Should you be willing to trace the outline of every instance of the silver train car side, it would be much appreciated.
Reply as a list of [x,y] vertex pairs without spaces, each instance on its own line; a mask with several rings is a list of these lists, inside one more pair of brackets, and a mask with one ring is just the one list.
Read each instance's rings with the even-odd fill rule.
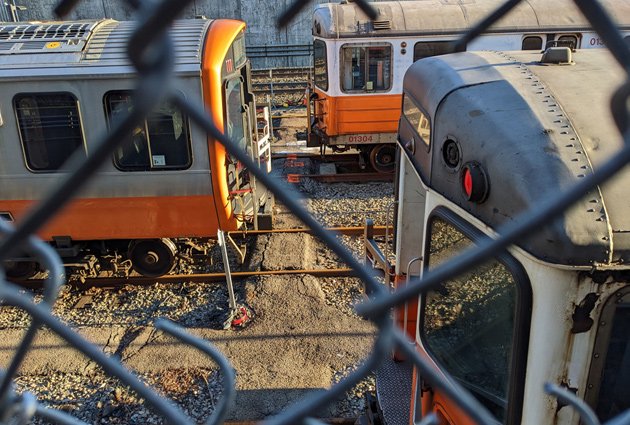
[[[144,275],[163,275],[174,266],[178,252],[176,239],[214,237],[219,229],[229,231],[257,221],[261,204],[268,199],[265,191],[257,188],[247,169],[229,156],[221,145],[196,126],[174,105],[165,102],[124,142],[82,193],[39,233],[40,237],[51,242],[68,262],[80,264],[94,272],[103,267],[119,270],[131,261],[132,268]],[[87,156],[115,118],[132,107],[131,94],[137,76],[126,56],[126,43],[135,23],[105,20],[93,22],[22,23],[0,25],[0,115],[0,214],[3,219],[19,223],[30,208],[56,185],[64,173],[64,164],[75,151]],[[198,19],[177,21],[172,29],[174,43],[176,87],[184,96],[206,106],[215,124],[270,171],[269,137],[258,131],[244,39],[245,22],[225,19],[211,20]],[[29,276],[36,265],[24,258],[16,258],[8,265],[8,274]],[[109,264],[93,262],[97,256],[110,258]]]

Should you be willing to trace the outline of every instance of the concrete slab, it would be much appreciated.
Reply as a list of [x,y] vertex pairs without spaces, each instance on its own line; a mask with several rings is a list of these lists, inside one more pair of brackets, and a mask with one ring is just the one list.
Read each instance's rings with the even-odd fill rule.
[[262,264],[262,270],[301,270],[309,268],[314,264],[314,256],[312,247],[314,243],[312,236],[306,233],[275,233],[270,236],[265,251],[271,253],[270,255],[265,255]]

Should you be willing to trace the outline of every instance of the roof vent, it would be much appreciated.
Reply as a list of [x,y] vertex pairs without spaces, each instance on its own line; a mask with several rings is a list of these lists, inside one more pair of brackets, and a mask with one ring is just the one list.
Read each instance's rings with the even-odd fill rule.
[[392,28],[391,21],[389,20],[374,20],[373,22],[373,26],[374,30],[389,30]]
[[570,48],[566,47],[548,47],[544,52],[542,56],[541,63],[557,64],[568,65],[573,63],[572,58],[572,52]]

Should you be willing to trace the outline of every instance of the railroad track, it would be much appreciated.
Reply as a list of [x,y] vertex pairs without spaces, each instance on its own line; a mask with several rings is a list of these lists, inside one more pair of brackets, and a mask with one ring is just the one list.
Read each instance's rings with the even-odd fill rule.
[[[328,418],[326,419],[319,419],[319,422],[330,425],[353,425],[357,422],[357,418]],[[238,421],[236,422],[232,421],[228,421],[223,423],[223,425],[255,425],[260,423],[260,421]]]
[[252,78],[254,81],[264,79],[281,79],[288,78],[299,79],[305,81],[307,80],[309,75],[312,71],[312,68],[308,67],[298,67],[294,68],[263,69],[252,70],[251,73]]
[[394,173],[385,173],[371,172],[361,173],[351,172],[349,173],[325,174],[287,174],[287,180],[292,183],[296,183],[303,179],[307,178],[327,183],[350,182],[361,182],[384,181],[393,181]]
[[[91,288],[112,289],[119,288],[127,285],[146,286],[157,284],[180,284],[184,282],[205,283],[224,282],[227,276],[223,271],[213,273],[189,274],[171,274],[158,277],[149,277],[133,275],[128,277],[118,276],[108,276],[90,277],[82,279],[68,279],[68,285],[81,288],[86,290]],[[314,269],[259,270],[247,271],[232,271],[231,275],[233,279],[245,279],[260,276],[270,276],[306,274],[318,277],[350,277],[356,274],[351,268],[318,268]],[[294,229],[254,230],[243,232],[237,231],[228,233],[232,235],[243,235],[247,236],[275,234],[280,233],[312,233],[311,229],[298,228]],[[365,227],[337,227],[328,229],[341,235],[352,236],[360,236],[364,234]],[[26,280],[16,280],[13,282],[27,289],[35,289],[40,288],[44,279],[28,279]],[[384,235],[386,231],[386,226],[375,226],[374,235]],[[392,230],[390,227],[390,235]]]
[[288,94],[305,93],[307,86],[307,82],[266,82],[262,83],[253,83],[252,88],[255,94]]
[[[122,287],[127,285],[144,286],[151,286],[155,284],[181,284],[182,282],[203,283],[209,283],[224,282],[226,279],[226,273],[217,273],[167,275],[159,277],[129,276],[131,277],[105,277],[87,278],[80,282],[76,282],[70,281],[69,284],[84,289],[96,288],[107,289],[113,289]],[[251,271],[231,272],[231,275],[234,280],[250,278],[260,276],[295,275],[298,274],[307,274],[319,277],[349,277],[354,276],[354,270],[346,268],[339,268],[337,269],[283,270],[261,271]],[[27,288],[36,288],[41,286],[41,281],[28,280],[18,283]]]

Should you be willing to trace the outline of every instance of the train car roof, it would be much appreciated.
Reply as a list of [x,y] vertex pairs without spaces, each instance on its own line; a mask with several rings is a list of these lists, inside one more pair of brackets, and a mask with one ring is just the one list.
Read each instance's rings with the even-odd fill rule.
[[[404,79],[404,92],[415,100],[433,119],[430,180],[428,184],[495,229],[523,219],[522,213],[533,210],[597,170],[623,146],[623,140],[613,120],[610,107],[611,96],[624,80],[624,72],[606,49],[574,51],[572,64],[542,64],[540,52],[469,52],[422,59],[410,67]],[[630,262],[630,198],[627,194],[630,183],[630,170],[626,169],[610,181],[588,194],[558,220],[541,231],[543,236],[522,241],[519,245],[540,259],[559,264],[593,266],[602,265],[613,266]],[[455,138],[461,147],[462,163],[473,161],[480,163],[487,175],[490,190],[487,200],[477,205],[464,199],[458,174],[444,165],[440,151],[447,138]]]
[[[108,19],[97,21],[5,23],[0,24],[0,75],[4,78],[44,75],[49,76],[67,76],[73,74],[94,74],[96,67],[108,68],[108,73],[130,73],[134,72],[127,58],[126,43],[136,24],[132,21],[118,21]],[[171,32],[175,45],[175,72],[199,71],[205,33],[212,20],[197,19],[175,21]]]
[[[410,0],[408,1],[387,1],[371,3],[378,13],[377,19],[372,22],[354,2],[328,3],[318,5],[315,9],[313,17],[313,35],[330,38],[408,35],[414,34],[433,35],[462,33],[503,4],[506,0]],[[582,30],[592,27],[578,9],[573,0],[529,0],[520,4],[508,14],[491,27],[487,32],[536,32],[543,28],[549,31],[573,31]],[[621,28],[630,30],[630,0],[603,0],[599,2],[611,12]]]

